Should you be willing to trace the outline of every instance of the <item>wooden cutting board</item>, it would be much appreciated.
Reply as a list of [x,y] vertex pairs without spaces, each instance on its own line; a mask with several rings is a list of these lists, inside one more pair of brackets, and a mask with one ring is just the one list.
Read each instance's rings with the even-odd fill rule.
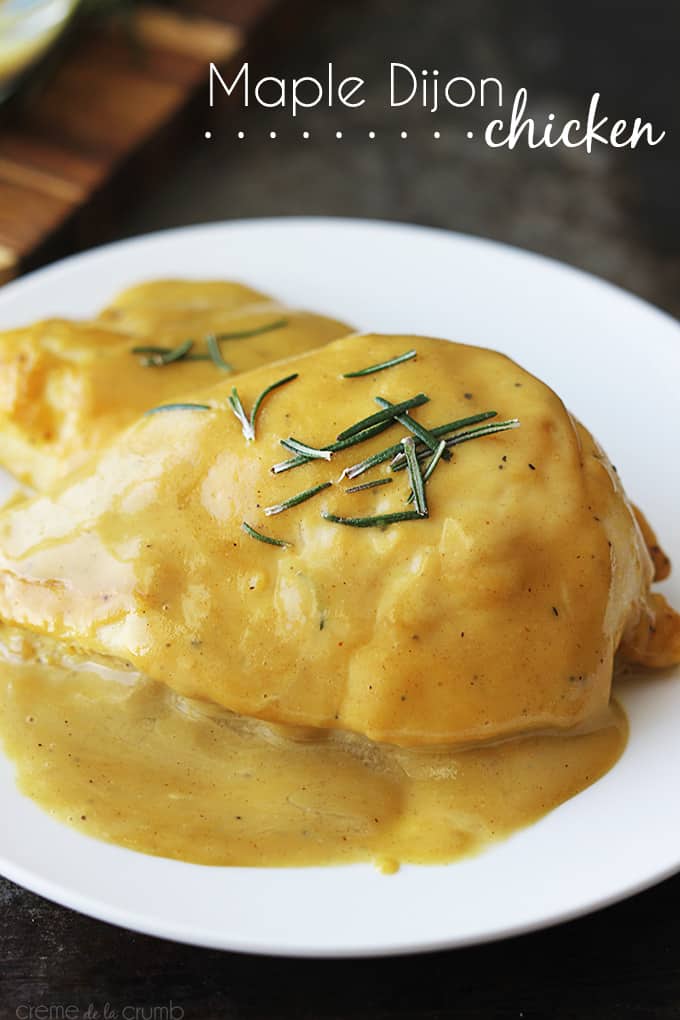
[[181,6],[161,7],[138,3],[129,22],[91,23],[78,27],[52,72],[4,111],[0,120],[0,283],[67,253],[105,241],[114,234],[117,217],[174,169],[185,147],[202,139],[201,112],[207,109],[208,66],[211,60],[223,68],[242,60],[253,44],[275,29],[277,40],[292,20],[291,3],[280,0],[189,0]]

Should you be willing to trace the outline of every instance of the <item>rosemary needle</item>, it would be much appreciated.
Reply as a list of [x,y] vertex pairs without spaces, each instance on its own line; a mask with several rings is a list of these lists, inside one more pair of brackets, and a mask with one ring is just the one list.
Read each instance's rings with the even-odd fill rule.
[[[489,420],[497,415],[496,411],[491,410],[455,420],[433,428],[429,430],[432,435],[438,439],[454,431]],[[403,450],[399,450],[394,458],[393,466],[404,461],[404,455]]]
[[150,354],[161,355],[170,353],[171,348],[154,345],[139,345],[141,346],[136,346],[131,349],[131,353],[141,355]]
[[423,482],[425,483],[429,480],[441,458],[446,446],[445,440],[441,440],[437,448],[426,469],[423,473]]
[[288,326],[288,320],[283,318],[273,322],[254,328],[239,331],[219,333],[215,335],[216,340],[220,341],[224,340],[241,339],[245,339]]
[[[292,381],[298,377],[298,373],[293,373],[271,384],[262,391],[256,400],[250,415],[250,423],[254,438],[255,433],[256,417],[263,402],[270,393],[277,388]],[[281,320],[280,325],[286,324],[286,320]],[[273,330],[274,326],[269,327]]]
[[428,402],[429,398],[424,394],[421,393],[409,399],[390,406],[358,422],[346,429],[337,436],[338,441],[350,437],[376,424],[395,419],[400,414],[410,409],[421,405]]
[[322,513],[322,517],[330,522],[355,527],[365,528],[370,527],[385,527],[393,523],[411,520],[423,520],[422,516],[415,510],[413,511],[403,511],[374,516],[364,517],[342,517],[326,512]]
[[204,411],[213,409],[210,405],[194,403],[172,403],[154,407],[144,412],[145,415],[150,415],[162,412],[180,410],[197,410]]
[[234,386],[228,401],[235,415],[241,424],[244,437],[249,441],[255,440],[256,431],[256,417],[263,401],[273,390],[297,378],[298,374],[294,373],[271,384],[262,391],[256,400],[249,418],[246,414],[237,391]]
[[223,357],[219,345],[218,338],[213,334],[211,334],[206,337],[206,342],[208,349],[209,355],[215,365],[222,370],[232,371],[232,367]]
[[[512,419],[502,422],[488,424],[475,429],[460,433],[447,439],[445,445],[449,448],[471,440],[517,428],[520,424],[519,419]],[[394,462],[390,468],[394,471],[404,470],[405,462],[396,463],[396,457]],[[419,461],[427,456],[427,451],[417,453]]]
[[389,484],[393,481],[388,477],[386,478],[378,479],[345,489],[345,493],[349,494]]
[[493,410],[485,411],[476,414],[452,421],[443,425],[435,427],[431,430],[432,434],[439,438],[459,429],[476,424],[497,416],[497,411]]
[[145,359],[144,365],[148,366],[162,366],[187,358],[195,341],[188,339],[174,348],[167,348],[147,346],[136,347],[132,348],[132,353],[137,354],[146,354],[150,356]]
[[275,539],[269,536],[267,536],[256,530],[245,521],[242,521],[242,530],[251,537],[264,543],[280,547],[287,547],[291,545],[291,543],[283,540]]
[[423,479],[417,457],[415,447],[415,441],[411,435],[402,440],[411,489],[414,496],[416,511],[421,517],[428,517],[428,509],[425,494],[425,489]]
[[[395,422],[387,420],[374,426],[343,440],[333,442],[321,448],[321,450],[333,453],[338,452],[365,441],[379,434],[392,426]],[[274,475],[309,462],[314,458],[301,454],[294,458],[278,463],[271,468]]]
[[379,452],[370,456],[364,460],[347,468],[343,472],[343,476],[352,479],[364,473],[373,467],[392,459],[398,453],[403,451],[403,447],[398,443]]
[[473,439],[502,432],[520,427],[520,420],[515,418],[496,423],[496,422],[463,432],[449,438],[446,441],[447,448],[460,444]]
[[461,433],[446,440],[447,446],[453,446],[471,439],[517,428],[520,426],[520,419],[514,418],[502,422],[489,424],[470,431]]
[[255,439],[255,433],[253,425],[246,414],[235,386],[228,398],[229,404],[235,416],[240,423],[244,437],[247,441],[251,441]]
[[182,359],[191,351],[194,341],[188,338],[184,343],[180,344],[165,355],[163,355],[163,364],[167,365],[168,364]]
[[325,482],[300,493],[279,504],[268,507],[264,509],[265,515],[272,516],[303,503],[317,494],[331,486],[332,482]]
[[[396,415],[396,420],[405,427],[423,443],[434,453],[438,445],[437,438],[432,432],[410,417],[408,413]],[[394,406],[387,400],[381,397],[376,397],[375,400],[382,408],[391,408]],[[447,460],[451,456],[448,452]]]
[[[357,477],[373,467],[388,460],[392,460],[392,470],[400,470],[405,467],[404,452],[400,442],[371,456],[365,460],[349,467],[343,472],[343,476],[351,479]],[[438,438],[457,429],[480,421],[484,421],[496,415],[496,411],[488,411],[444,424],[429,430]],[[423,456],[419,451],[418,457]]]
[[411,350],[403,354],[387,361],[356,371],[343,374],[342,378],[355,378],[369,375],[397,365],[416,357],[416,350]]
[[310,462],[313,459],[308,456],[301,454],[297,456],[273,465],[271,469],[272,473],[277,474]]
[[224,370],[233,371],[232,366],[223,359],[218,343],[223,340],[244,339],[265,333],[288,325],[288,319],[279,319],[274,322],[250,329],[217,334],[207,334],[205,338],[208,349],[208,354],[190,353],[194,343],[193,339],[188,339],[174,348],[152,345],[140,345],[131,349],[131,353],[146,356],[142,363],[147,367],[159,367],[179,360],[194,361],[213,361],[216,366]]
[[[423,484],[426,484],[433,473],[446,447],[446,442],[442,439],[440,443],[425,470],[422,474],[422,478]],[[412,489],[410,494],[406,501],[408,503],[412,502],[414,498],[414,491]]]
[[285,448],[305,457],[306,460],[313,459],[322,459],[330,462],[333,451],[311,447],[294,439],[292,436],[285,440],[280,440],[280,444]]

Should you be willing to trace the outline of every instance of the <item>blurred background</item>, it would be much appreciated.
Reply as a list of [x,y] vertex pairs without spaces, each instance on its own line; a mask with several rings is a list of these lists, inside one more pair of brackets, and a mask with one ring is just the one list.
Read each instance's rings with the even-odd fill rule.
[[[678,134],[680,7],[675,0],[572,0],[568,3],[491,0],[331,0],[306,4],[295,0],[199,0],[189,8],[172,4],[165,27],[157,8],[119,6],[112,0],[113,27],[99,19],[76,26],[58,53],[0,110],[0,237],[8,277],[75,248],[161,228],[216,219],[294,214],[359,216],[418,222],[490,237],[553,256],[611,280],[680,315],[680,145]],[[552,110],[559,121],[584,116],[591,93],[602,92],[601,110],[613,119],[642,117],[668,133],[660,146],[616,151],[599,146],[589,155],[582,149],[492,149],[465,136],[488,119],[479,109],[443,110],[431,116],[416,105],[390,110],[386,101],[390,59],[452,75],[500,77],[508,95],[526,85],[530,97],[528,113],[542,119]],[[323,75],[330,60],[339,74],[365,77],[367,103],[358,111],[319,106],[293,120],[288,110],[243,109],[235,97],[210,110],[207,99],[208,61],[213,58],[226,72],[248,57],[255,75]],[[41,221],[30,239],[26,218]],[[175,88],[172,102],[159,86]],[[155,118],[143,119],[149,105]]]

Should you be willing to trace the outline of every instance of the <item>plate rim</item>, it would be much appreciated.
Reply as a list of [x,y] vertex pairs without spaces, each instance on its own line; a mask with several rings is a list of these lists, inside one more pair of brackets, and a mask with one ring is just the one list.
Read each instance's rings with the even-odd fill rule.
[[352,217],[339,215],[289,215],[261,217],[256,216],[212,221],[206,221],[164,228],[103,243],[71,254],[7,282],[0,290],[0,307],[4,302],[5,296],[23,293],[38,282],[72,268],[77,263],[101,258],[127,247],[131,249],[179,235],[188,236],[193,233],[255,227],[259,229],[278,228],[284,226],[345,226],[351,228],[402,231],[446,237],[463,243],[486,247],[490,250],[501,250],[510,256],[541,263],[557,271],[566,271],[591,285],[596,284],[658,315],[669,325],[680,328],[680,320],[667,310],[603,276],[552,256],[489,237],[426,224],[390,219]]
[[[187,946],[233,953],[285,959],[352,960],[411,956],[450,951],[514,939],[559,926],[600,912],[634,897],[680,874],[680,863],[624,890],[552,916],[549,920],[541,919],[523,923],[500,926],[492,932],[453,938],[444,937],[416,943],[398,942],[354,949],[350,945],[331,948],[300,942],[284,946],[246,938],[236,939],[230,937],[220,944],[212,935],[186,931],[188,925],[154,923],[142,914],[133,915],[121,908],[110,906],[89,896],[64,894],[58,885],[35,877],[26,869],[19,866],[7,866],[5,859],[0,856],[0,875],[21,888],[86,917],[126,930]],[[423,867],[456,867],[454,862],[448,865]],[[362,865],[343,865],[347,870]],[[386,882],[393,876],[381,876]]]

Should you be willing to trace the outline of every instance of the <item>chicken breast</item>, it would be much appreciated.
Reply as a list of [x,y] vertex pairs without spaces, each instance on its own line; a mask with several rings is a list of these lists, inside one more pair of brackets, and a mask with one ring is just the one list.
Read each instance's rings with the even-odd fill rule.
[[[39,645],[41,656],[95,658],[134,669],[186,696],[271,722],[350,731],[396,745],[473,745],[529,733],[577,731],[599,717],[609,701],[615,652],[629,640],[638,659],[652,661],[662,640],[665,660],[680,661],[680,626],[671,609],[661,635],[652,626],[661,606],[649,600],[653,564],[619,478],[596,441],[548,387],[506,357],[491,351],[424,337],[350,336],[317,350],[241,375],[233,414],[231,378],[182,401],[181,406],[142,416],[98,460],[54,489],[0,515],[0,614],[6,625]],[[386,421],[365,424],[358,443],[339,450],[337,437],[386,406],[410,403],[401,415],[387,406]],[[393,359],[411,350],[416,355],[384,369],[348,379],[347,373]],[[291,435],[319,452],[310,460],[280,446]],[[292,375],[263,399],[255,421],[255,439],[247,439],[250,413],[263,390]],[[420,482],[442,437],[450,442],[421,492]],[[393,446],[388,455],[362,472],[350,468]],[[404,471],[392,460],[402,450],[411,459]],[[429,430],[410,441],[415,422]],[[348,492],[372,480],[383,484]]]
[[[349,332],[349,327],[343,323],[306,312],[289,309],[249,288],[230,282],[160,280],[126,290],[94,323],[51,319],[0,334],[0,463],[22,481],[42,491],[99,452],[148,407],[187,391],[214,384],[217,379],[317,347]],[[219,364],[212,358],[205,339],[216,335]],[[166,361],[179,351],[187,339],[195,341],[182,357]]]

